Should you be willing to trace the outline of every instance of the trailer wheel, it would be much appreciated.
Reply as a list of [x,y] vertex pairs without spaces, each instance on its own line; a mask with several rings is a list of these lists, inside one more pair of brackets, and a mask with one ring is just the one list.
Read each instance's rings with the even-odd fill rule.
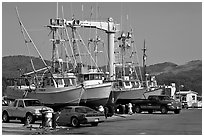
[[137,113],[141,113],[141,109],[140,106],[135,106],[135,112]]
[[166,107],[164,106],[162,106],[161,109],[161,113],[163,114],[167,114],[168,111]]

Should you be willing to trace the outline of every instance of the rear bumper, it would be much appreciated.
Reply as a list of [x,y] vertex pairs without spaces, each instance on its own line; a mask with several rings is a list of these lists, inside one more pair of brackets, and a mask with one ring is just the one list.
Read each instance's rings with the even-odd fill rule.
[[105,116],[101,116],[97,117],[85,117],[85,119],[80,122],[81,124],[92,123],[99,123],[104,122],[105,118]]

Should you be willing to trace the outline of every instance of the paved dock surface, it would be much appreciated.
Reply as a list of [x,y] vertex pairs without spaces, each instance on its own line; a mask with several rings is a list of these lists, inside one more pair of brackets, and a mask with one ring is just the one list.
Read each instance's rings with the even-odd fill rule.
[[62,126],[57,126],[56,130],[48,129],[43,129],[39,128],[40,126],[40,121],[37,121],[36,124],[32,124],[32,127],[26,127],[18,121],[12,121],[9,123],[2,123],[2,135],[19,135],[42,134],[49,134],[62,135],[66,134],[77,135],[202,135],[202,109],[183,109],[180,114],[175,114],[171,112],[167,114],[161,114],[160,112],[156,112],[152,114],[145,113],[129,115],[127,114],[117,115],[110,117],[104,122],[95,127],[88,125],[82,125],[81,127],[77,128]]

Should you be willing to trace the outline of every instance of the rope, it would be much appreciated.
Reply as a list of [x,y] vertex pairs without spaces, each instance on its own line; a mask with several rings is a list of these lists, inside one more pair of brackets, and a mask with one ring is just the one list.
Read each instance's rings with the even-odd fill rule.
[[[136,54],[136,58],[137,62],[139,65],[138,64],[140,76],[141,78],[141,82],[143,79],[142,74],[139,61],[138,58],[138,54],[137,54]],[[135,48],[136,53],[137,53],[137,49],[135,44],[135,46],[134,45],[133,43],[133,48],[134,46]],[[134,37],[134,34],[131,35]]]
[[98,66],[91,55],[91,54],[88,49],[80,35],[76,29],[76,31],[77,33],[80,39],[80,40],[85,47],[88,53],[96,66],[98,70],[99,72],[100,70]]
[[74,54],[73,48],[72,48],[69,36],[68,32],[66,27],[65,26],[65,30],[68,40],[69,44],[72,54],[72,55],[74,62],[74,66],[76,67],[77,66],[77,62],[75,57]]

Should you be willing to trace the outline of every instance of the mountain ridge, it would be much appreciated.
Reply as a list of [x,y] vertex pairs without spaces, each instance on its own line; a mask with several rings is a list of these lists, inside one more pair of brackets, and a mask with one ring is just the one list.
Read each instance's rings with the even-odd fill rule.
[[[202,61],[200,60],[192,60],[182,65],[178,65],[174,63],[168,62],[160,63],[152,65],[147,66],[147,72],[151,75],[155,75],[157,79],[158,83],[158,84],[163,85],[163,84],[168,85],[172,83],[176,83],[177,86],[181,85],[185,85],[185,89],[188,90],[193,90],[199,93],[199,95],[202,95]],[[15,77],[19,77],[20,73],[19,69],[25,68],[24,69],[22,73],[33,71],[32,66],[30,62],[30,58],[32,59],[36,70],[41,68],[45,66],[39,57],[32,57],[21,55],[17,55],[15,56],[6,56],[2,58],[2,77],[3,79]],[[47,65],[51,65],[51,61],[47,60],[45,61]]]

